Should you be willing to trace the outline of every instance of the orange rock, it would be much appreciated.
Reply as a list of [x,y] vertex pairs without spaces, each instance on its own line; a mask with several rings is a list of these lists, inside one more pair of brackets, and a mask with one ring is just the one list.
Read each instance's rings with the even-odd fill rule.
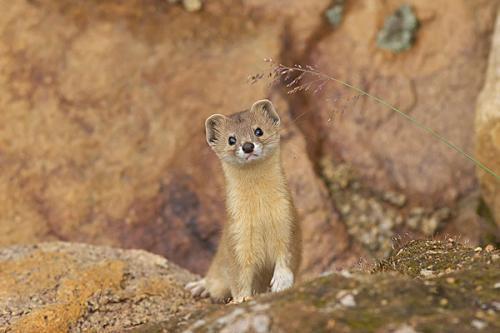
[[22,333],[33,332],[60,333],[91,330],[122,330],[153,321],[167,320],[178,313],[181,308],[186,309],[193,308],[195,301],[183,288],[183,284],[193,279],[194,276],[162,258],[143,251],[131,250],[127,251],[116,249],[78,244],[60,243],[45,243],[34,246],[13,247],[0,250],[0,330],[5,330]]
[[[309,55],[309,63],[315,64],[321,71],[348,82],[382,98],[436,131],[469,153],[473,151],[473,109],[484,79],[483,69],[486,64],[489,47],[489,35],[495,19],[495,6],[493,2],[471,2],[464,0],[439,1],[426,0],[409,2],[417,14],[432,12],[437,14],[431,19],[426,15],[417,33],[414,46],[402,54],[393,54],[376,48],[375,35],[388,15],[401,5],[400,1],[373,2],[359,1],[346,8],[345,18],[341,25],[318,42]],[[321,95],[310,97],[310,110],[314,110],[314,115],[307,118],[312,125],[304,126],[306,136],[315,138],[324,151],[332,151],[336,157],[355,166],[365,183],[376,191],[396,190],[406,194],[410,204],[437,207],[454,204],[456,200],[476,187],[474,164],[456,152],[385,107],[366,97],[361,97],[355,102],[352,98],[356,92],[335,84],[330,84]],[[338,114],[334,122],[329,122],[332,113]]]
[[[250,85],[245,81],[249,75],[267,69],[264,58],[278,58],[282,49],[282,33],[286,16],[300,13],[301,27],[307,15],[299,10],[300,0],[283,12],[283,6],[250,3],[245,7],[232,1],[207,1],[202,11],[192,14],[165,1],[144,1],[79,3],[63,0],[58,2],[17,3],[4,9],[0,25],[2,45],[0,80],[5,88],[0,95],[0,245],[59,239],[144,249],[167,256],[171,260],[200,273],[204,272],[216,246],[218,231],[225,218],[223,178],[219,163],[204,141],[204,119],[213,112],[234,113],[271,94],[265,82]],[[348,237],[307,157],[304,138],[295,128],[289,140],[285,138],[287,171],[304,225],[306,248],[304,266],[308,271],[326,269],[347,246]],[[308,13],[313,15],[301,31],[303,45],[308,31],[320,20],[323,0],[310,5]],[[279,111],[285,115],[289,107],[284,100]]]

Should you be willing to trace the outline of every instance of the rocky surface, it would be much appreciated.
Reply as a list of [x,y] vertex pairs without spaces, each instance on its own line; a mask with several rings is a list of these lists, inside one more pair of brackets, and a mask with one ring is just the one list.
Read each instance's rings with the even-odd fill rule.
[[[397,54],[377,48],[376,35],[386,19],[402,5],[403,1],[387,1],[356,1],[345,7],[342,24],[332,30],[329,25],[317,30],[317,38],[306,54],[300,54],[290,61],[315,65],[320,71],[348,82],[384,99],[438,132],[457,145],[469,152],[473,151],[473,124],[475,103],[484,81],[491,36],[496,16],[497,1],[447,0],[443,1],[421,0],[403,2],[410,5],[420,23],[413,48]],[[301,97],[308,114],[302,117],[300,127],[313,146],[319,145],[316,155],[324,156],[328,154],[353,166],[366,186],[378,192],[391,191],[403,192],[411,205],[437,208],[455,204],[458,199],[470,193],[475,187],[474,165],[469,161],[391,111],[366,97],[356,98],[356,92],[336,84],[330,84],[317,94],[304,93]]]
[[70,243],[45,243],[29,246],[16,246],[0,250],[0,332],[44,333],[73,332],[119,332],[142,333],[179,332],[329,332],[430,332],[494,332],[500,329],[498,318],[500,310],[500,251],[490,246],[483,248],[469,248],[450,239],[446,241],[411,241],[395,249],[392,255],[372,268],[362,267],[355,270],[325,273],[282,293],[261,295],[243,304],[211,304],[207,301],[194,299],[181,287],[196,277],[159,256],[137,250],[125,250]]
[[[480,160],[487,164],[493,171],[500,175],[500,99],[499,95],[500,87],[500,11],[497,16],[497,21],[495,31],[492,40],[492,45],[487,72],[485,84],[481,92],[476,110],[475,126],[476,138],[476,154]],[[477,172],[482,186],[483,196],[491,212],[491,216],[496,222],[497,226],[500,226],[500,179],[493,176],[478,168]]]
[[[328,158],[323,158],[320,163],[321,173],[328,187],[331,197],[335,202],[341,216],[341,220],[345,223],[349,234],[355,239],[375,258],[387,257],[392,249],[394,243],[400,237],[408,238],[409,235],[420,235],[429,237],[435,234],[438,229],[442,229],[452,216],[449,208],[445,207],[435,210],[428,210],[423,207],[416,207],[410,208],[406,207],[407,199],[403,193],[389,191],[379,194],[363,186],[352,167],[344,163],[334,163]],[[469,234],[466,239],[475,239],[473,234]],[[473,223],[472,228],[480,229]]]
[[[224,220],[223,181],[220,165],[203,140],[203,119],[215,112],[229,113],[246,108],[258,98],[271,97],[285,120],[283,147],[285,169],[304,228],[304,272],[311,274],[351,263],[367,250],[376,255],[387,254],[391,238],[402,228],[432,234],[454,224],[450,231],[483,240],[479,226],[475,201],[460,209],[461,198],[476,192],[473,166],[458,155],[365,99],[354,104],[351,93],[333,87],[334,108],[343,103],[346,111],[340,121],[329,121],[332,103],[320,95],[285,96],[280,89],[270,90],[264,81],[250,86],[246,77],[260,71],[265,57],[279,61],[317,64],[321,70],[360,85],[419,118],[459,145],[471,150],[471,110],[484,77],[496,1],[409,1],[421,25],[415,37],[415,46],[395,56],[376,48],[376,35],[388,17],[402,4],[398,1],[375,2],[371,1],[290,0],[285,7],[281,1],[254,0],[244,1],[172,1],[161,0],[101,1],[42,0],[9,2],[0,0],[0,61],[2,65],[0,103],[0,246],[51,240],[63,240],[144,249],[162,255],[198,273],[204,272],[216,247],[218,231]],[[338,166],[347,165],[356,173],[359,185],[370,190],[361,194],[355,189],[338,198],[321,173],[320,161],[326,158]],[[406,198],[403,207],[384,201],[387,193]],[[442,209],[450,209],[452,218],[437,221],[431,217]],[[367,201],[353,214],[346,214],[342,207]],[[384,216],[390,216],[389,228],[363,235],[367,230],[387,224]],[[407,223],[410,210],[418,213],[414,228]],[[334,8],[334,27],[328,20],[328,10]],[[369,216],[367,221],[356,223],[363,216]]]
[[115,332],[152,322],[167,321],[172,324],[195,312],[198,306],[183,287],[185,283],[192,280],[194,276],[161,257],[139,250],[123,250],[79,244],[59,243],[42,243],[34,246],[16,246],[0,250],[0,332],[39,333],[96,332]]
[[279,295],[266,295],[239,306],[227,306],[192,323],[187,332],[368,332],[392,333],[445,332],[495,332],[500,330],[499,314],[500,310],[500,252],[491,247],[474,249],[465,247],[451,240],[446,242],[432,241],[411,241],[377,266],[371,275],[365,272],[347,272],[327,274]]

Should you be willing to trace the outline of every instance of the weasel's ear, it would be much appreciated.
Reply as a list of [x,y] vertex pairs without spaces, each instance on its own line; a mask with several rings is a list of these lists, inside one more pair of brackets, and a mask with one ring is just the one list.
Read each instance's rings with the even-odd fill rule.
[[215,114],[211,116],[205,121],[206,137],[207,143],[211,146],[215,145],[220,134],[220,127],[226,118],[224,115],[219,114]]
[[260,112],[266,117],[271,120],[274,125],[278,125],[280,124],[280,120],[279,116],[276,111],[272,102],[266,99],[261,100],[257,101],[252,105],[251,110],[253,112]]

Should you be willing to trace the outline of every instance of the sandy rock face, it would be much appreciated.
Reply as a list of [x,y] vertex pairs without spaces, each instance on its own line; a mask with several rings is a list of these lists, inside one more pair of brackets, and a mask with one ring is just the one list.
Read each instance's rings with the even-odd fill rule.
[[[474,106],[483,82],[490,42],[489,36],[493,28],[496,11],[494,1],[478,1],[454,0],[440,1],[408,1],[419,22],[414,45],[404,52],[394,53],[377,47],[376,38],[386,19],[401,5],[401,1],[359,1],[346,6],[342,23],[330,32],[324,32],[302,61],[319,66],[319,70],[346,81],[384,99],[433,129],[470,153],[473,149],[473,132]],[[317,96],[310,97],[308,123],[302,126],[307,136],[316,140],[321,146],[320,154],[332,153],[335,157],[354,166],[368,185],[377,191],[396,190],[405,193],[411,203],[430,206],[449,205],[475,187],[474,165],[465,158],[387,109],[366,97],[358,97],[356,92],[334,84]]]
[[[476,155],[495,172],[500,175],[500,71],[500,12],[498,13],[495,31],[492,40],[492,44],[485,84],[479,98],[476,110],[475,128],[476,134]],[[490,208],[497,223],[500,227],[500,180],[477,168],[479,177],[481,184],[483,197]]]
[[[282,18],[269,20],[258,2],[243,8],[232,1],[207,1],[200,12],[189,13],[181,7],[162,0],[136,1],[79,2],[53,1],[2,3],[0,60],[2,64],[0,102],[0,245],[59,239],[145,249],[168,256],[171,260],[200,273],[204,272],[216,247],[218,231],[225,219],[223,179],[218,160],[205,143],[203,123],[214,112],[229,114],[247,108],[256,100],[269,96],[265,83],[252,85],[246,83],[247,76],[259,71],[265,57],[279,57],[281,45]],[[291,124],[289,140],[285,142],[286,167],[304,226],[306,240],[322,244],[323,254],[311,247],[305,255],[305,268],[322,270],[348,243],[347,235],[332,212],[332,207],[306,156],[302,135]],[[285,118],[288,111],[287,101],[283,101],[278,109]],[[292,163],[292,153],[301,163]]]
[[93,330],[101,332],[116,332],[147,323],[163,321],[173,321],[175,316],[195,310],[194,301],[183,287],[185,283],[194,279],[193,275],[160,257],[141,250],[121,250],[105,247],[95,247],[88,245],[64,243],[41,243],[43,244],[22,247],[16,246],[0,250],[0,331],[27,333],[54,333],[79,332]]

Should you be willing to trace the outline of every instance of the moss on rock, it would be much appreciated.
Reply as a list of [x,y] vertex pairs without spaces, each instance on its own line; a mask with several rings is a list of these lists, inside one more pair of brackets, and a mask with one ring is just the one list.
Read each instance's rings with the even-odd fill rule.
[[[190,332],[236,332],[303,332],[308,331],[325,332],[477,332],[478,328],[490,332],[500,330],[500,323],[497,319],[500,308],[500,281],[499,252],[490,248],[486,250],[472,249],[454,242],[426,241],[412,241],[382,262],[369,274],[365,272],[332,274],[321,277],[279,294],[264,295],[248,303],[223,307],[192,324]],[[427,271],[431,266],[433,274],[420,274],[421,270]]]

